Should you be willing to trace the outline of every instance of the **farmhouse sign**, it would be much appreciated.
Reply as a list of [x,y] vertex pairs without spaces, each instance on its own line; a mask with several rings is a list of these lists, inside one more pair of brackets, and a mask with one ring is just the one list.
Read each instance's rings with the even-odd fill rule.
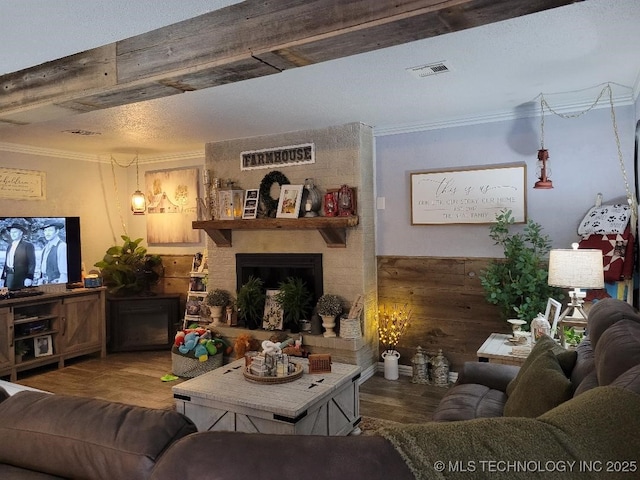
[[250,151],[241,152],[241,170],[248,170],[270,168],[280,168],[286,166],[315,163],[315,154],[314,143],[305,144]]
[[485,224],[495,222],[496,215],[503,209],[511,210],[516,223],[526,222],[525,185],[525,164],[505,164],[493,166],[411,173],[411,221],[412,225],[429,224],[464,224],[468,223]]
[[4,168],[0,168],[0,198],[27,200],[46,200],[46,173],[38,171]]

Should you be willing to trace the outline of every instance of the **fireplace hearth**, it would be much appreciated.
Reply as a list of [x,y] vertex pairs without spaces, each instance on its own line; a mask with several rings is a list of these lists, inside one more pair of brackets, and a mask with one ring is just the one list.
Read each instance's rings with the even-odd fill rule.
[[236,291],[240,289],[248,280],[251,275],[262,280],[266,289],[277,289],[280,283],[289,277],[300,278],[305,284],[314,297],[313,305],[323,293],[323,281],[322,254],[290,253],[259,253],[257,254],[236,254],[236,278],[237,284]]

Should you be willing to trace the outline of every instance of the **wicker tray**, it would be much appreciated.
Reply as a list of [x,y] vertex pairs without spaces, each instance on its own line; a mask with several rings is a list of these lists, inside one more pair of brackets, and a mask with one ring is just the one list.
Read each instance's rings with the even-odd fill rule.
[[301,377],[303,373],[303,366],[296,363],[294,372],[282,377],[274,377],[258,376],[253,374],[249,372],[249,367],[247,367],[243,370],[243,374],[245,378],[249,381],[256,383],[265,384],[278,384],[287,383],[295,380]]

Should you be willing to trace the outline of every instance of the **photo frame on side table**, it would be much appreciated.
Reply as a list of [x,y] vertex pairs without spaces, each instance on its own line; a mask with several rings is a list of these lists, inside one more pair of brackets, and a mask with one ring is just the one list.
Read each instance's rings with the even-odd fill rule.
[[49,356],[53,354],[53,344],[51,335],[43,335],[34,338],[34,356],[37,357]]
[[559,301],[549,298],[547,304],[545,312],[545,317],[551,326],[551,331],[550,336],[555,339],[559,317],[562,309],[562,305]]
[[276,217],[279,218],[299,218],[299,213],[304,185],[282,185],[281,188]]

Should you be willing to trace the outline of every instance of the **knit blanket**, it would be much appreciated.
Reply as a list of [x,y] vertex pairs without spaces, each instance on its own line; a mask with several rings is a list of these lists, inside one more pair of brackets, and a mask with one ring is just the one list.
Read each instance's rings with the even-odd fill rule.
[[483,479],[528,480],[538,478],[548,480],[563,479],[623,479],[640,478],[640,395],[618,387],[598,387],[583,394],[536,418],[506,417],[455,422],[404,425],[382,428],[377,432],[392,443],[417,479],[457,479],[466,480]]

